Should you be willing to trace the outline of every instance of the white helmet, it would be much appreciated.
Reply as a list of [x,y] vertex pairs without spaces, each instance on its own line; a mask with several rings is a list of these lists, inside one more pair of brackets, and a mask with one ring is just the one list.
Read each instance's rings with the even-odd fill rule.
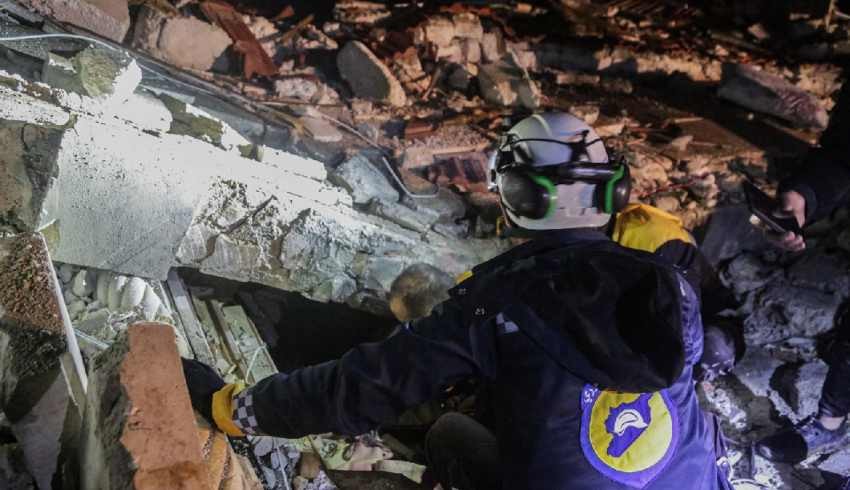
[[611,162],[603,143],[593,129],[580,119],[567,113],[548,113],[535,115],[522,120],[506,133],[491,160],[491,183],[498,189],[505,214],[515,226],[531,230],[547,230],[604,226],[616,212],[628,202],[630,187],[627,165],[620,161]]

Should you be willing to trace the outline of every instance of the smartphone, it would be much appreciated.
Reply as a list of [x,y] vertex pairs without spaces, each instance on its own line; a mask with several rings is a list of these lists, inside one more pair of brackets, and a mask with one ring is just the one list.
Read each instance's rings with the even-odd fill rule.
[[787,232],[792,232],[796,234],[803,234],[797,221],[793,216],[780,214],[780,203],[775,199],[769,196],[749,181],[744,181],[743,186],[749,209],[755,216],[775,232],[783,234]]

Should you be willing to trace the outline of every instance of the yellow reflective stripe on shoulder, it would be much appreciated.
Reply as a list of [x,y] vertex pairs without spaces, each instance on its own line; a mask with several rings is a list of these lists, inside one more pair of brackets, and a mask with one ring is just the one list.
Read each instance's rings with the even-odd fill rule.
[[473,276],[473,272],[470,270],[464,272],[457,276],[456,280],[456,284],[459,284],[463,282]]
[[212,413],[214,421],[218,428],[230,436],[243,437],[246,435],[233,423],[233,398],[246,387],[243,383],[226,384],[222,389],[213,394],[212,407]]
[[683,226],[682,222],[678,217],[657,208],[643,204],[634,203],[629,205],[620,212],[617,216],[612,239],[624,247],[650,252],[654,252],[668,241],[678,240],[695,245],[695,241],[691,235]]

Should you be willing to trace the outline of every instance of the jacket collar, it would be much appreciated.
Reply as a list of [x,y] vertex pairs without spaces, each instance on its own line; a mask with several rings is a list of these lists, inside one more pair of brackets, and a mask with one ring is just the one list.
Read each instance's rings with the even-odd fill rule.
[[530,240],[513,248],[491,260],[473,268],[473,273],[479,273],[521,258],[527,257],[552,248],[566,247],[602,241],[611,241],[609,237],[598,228],[580,228],[578,229],[552,230],[538,233]]

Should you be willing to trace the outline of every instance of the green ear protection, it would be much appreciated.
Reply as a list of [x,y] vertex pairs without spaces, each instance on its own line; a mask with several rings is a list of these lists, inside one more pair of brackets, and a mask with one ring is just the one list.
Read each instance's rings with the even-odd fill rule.
[[[500,191],[503,197],[503,202],[510,211],[519,216],[531,219],[543,219],[552,215],[557,207],[557,194],[556,183],[548,176],[531,171],[517,168],[505,171],[501,177]],[[613,214],[619,212],[628,204],[631,188],[630,172],[628,166],[625,162],[620,162],[607,179],[601,181],[597,178],[582,178],[577,175],[567,175],[577,181],[597,182],[597,189],[595,195],[595,206],[606,214]],[[566,168],[566,173],[574,173]]]

